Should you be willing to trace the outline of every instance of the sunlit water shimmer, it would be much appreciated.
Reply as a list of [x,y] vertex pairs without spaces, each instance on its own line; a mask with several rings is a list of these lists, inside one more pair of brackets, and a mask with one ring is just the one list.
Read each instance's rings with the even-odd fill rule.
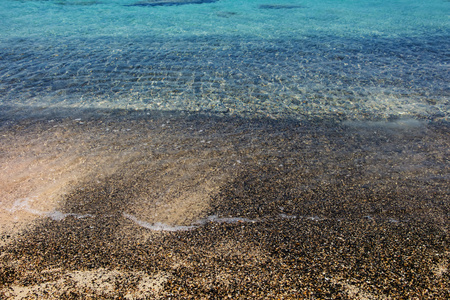
[[213,3],[163,6],[142,6],[135,0],[97,1],[78,0],[54,0],[48,1],[1,1],[1,33],[0,89],[2,105],[49,107],[84,107],[226,112],[250,115],[268,115],[276,117],[293,117],[333,115],[345,119],[368,119],[407,116],[430,119],[448,119],[449,106],[448,31],[449,2],[443,1],[344,1],[288,1],[272,3],[265,1],[217,1]]
[[450,2],[443,0],[281,1],[259,0],[2,0],[0,10],[0,298],[23,299],[45,298],[212,299],[446,299],[450,298],[450,183],[450,67]]

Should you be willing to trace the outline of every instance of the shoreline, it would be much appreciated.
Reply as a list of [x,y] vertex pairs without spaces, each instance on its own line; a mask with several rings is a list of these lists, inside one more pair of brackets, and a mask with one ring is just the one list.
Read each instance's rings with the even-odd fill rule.
[[[2,183],[1,220],[10,220],[15,227],[1,227],[0,296],[9,299],[58,298],[197,299],[201,298],[292,299],[393,299],[419,297],[427,299],[446,299],[450,294],[449,210],[450,139],[446,125],[412,121],[342,123],[323,120],[305,121],[219,117],[196,114],[133,112],[121,111],[89,114],[76,113],[48,114],[29,119],[8,119],[8,115],[1,116],[0,137],[0,159]],[[153,231],[143,225],[159,223],[175,226],[196,226],[185,231]],[[46,216],[32,215],[26,209],[50,213]],[[58,212],[63,218],[51,217],[50,212]],[[14,202],[24,198],[35,199],[31,202]]]

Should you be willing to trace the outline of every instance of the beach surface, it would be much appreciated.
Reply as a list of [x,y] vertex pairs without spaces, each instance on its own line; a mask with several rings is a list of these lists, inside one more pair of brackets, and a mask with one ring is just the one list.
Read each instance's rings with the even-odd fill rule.
[[11,110],[2,116],[0,130],[0,238],[0,298],[9,299],[369,299],[448,299],[450,295],[449,213],[450,133],[448,124],[406,119],[388,121],[342,122],[331,119],[280,120],[194,113],[114,110],[44,110],[39,114],[25,118]]

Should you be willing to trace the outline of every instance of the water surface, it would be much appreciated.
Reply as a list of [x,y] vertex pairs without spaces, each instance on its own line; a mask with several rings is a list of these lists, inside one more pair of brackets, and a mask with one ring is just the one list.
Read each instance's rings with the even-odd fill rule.
[[449,0],[282,1],[96,0],[3,0],[0,6],[0,298],[50,297],[143,298],[239,298],[352,299],[449,298],[450,137],[449,122]]

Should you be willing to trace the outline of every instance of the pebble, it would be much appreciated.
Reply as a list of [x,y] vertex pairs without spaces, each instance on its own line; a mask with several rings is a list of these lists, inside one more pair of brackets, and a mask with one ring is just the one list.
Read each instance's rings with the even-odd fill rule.
[[[44,218],[16,237],[2,236],[0,263],[0,299],[14,299],[23,291],[30,297],[72,299],[83,297],[102,299],[120,298],[149,299],[384,299],[450,299],[449,218],[443,218],[442,212],[449,211],[449,184],[434,174],[448,174],[450,167],[447,160],[450,144],[447,127],[428,125],[427,130],[397,126],[394,130],[376,123],[360,126],[323,120],[307,121],[253,120],[227,116],[190,115],[179,117],[172,115],[164,133],[160,129],[169,116],[129,113],[118,119],[113,118],[98,123],[84,117],[88,130],[101,132],[95,143],[111,141],[121,154],[124,150],[146,144],[146,150],[120,166],[113,174],[91,181],[76,183],[59,208],[66,218],[58,219]],[[161,163],[172,159],[182,161],[191,172],[184,180],[198,179],[211,168],[232,175],[213,188],[205,216],[197,216],[200,221],[187,231],[154,231],[143,227],[124,215],[139,197],[149,192],[150,179],[157,171],[148,169],[151,162],[159,159]],[[208,170],[188,164],[193,154],[215,164],[206,164]],[[212,145],[197,144],[199,130]],[[102,126],[114,126],[120,133],[106,132]],[[90,275],[90,284],[78,278],[76,274]],[[38,120],[36,132],[48,130]],[[168,172],[165,176],[177,178],[177,174]],[[173,151],[175,142],[181,148]]]

